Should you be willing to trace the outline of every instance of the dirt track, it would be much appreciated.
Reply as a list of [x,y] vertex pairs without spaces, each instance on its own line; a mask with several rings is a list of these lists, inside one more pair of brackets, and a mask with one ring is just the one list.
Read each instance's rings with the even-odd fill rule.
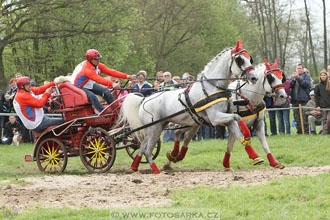
[[77,209],[85,207],[94,208],[124,207],[137,206],[158,206],[168,204],[172,202],[168,195],[171,193],[171,189],[177,187],[211,186],[220,187],[226,187],[228,184],[245,186],[252,184],[263,184],[270,180],[284,176],[294,176],[315,175],[322,173],[330,173],[330,166],[322,167],[310,167],[306,168],[298,167],[286,168],[282,170],[277,170],[271,168],[259,170],[247,170],[231,172],[214,172],[199,170],[178,169],[157,175],[149,174],[126,174],[120,170],[111,173],[100,175],[76,176],[71,175],[53,176],[46,176],[35,178],[32,177],[21,179],[28,183],[26,186],[16,185],[9,185],[3,186],[6,181],[0,181],[1,185],[0,190],[0,206],[14,206],[20,209],[37,206],[40,207],[69,207]]

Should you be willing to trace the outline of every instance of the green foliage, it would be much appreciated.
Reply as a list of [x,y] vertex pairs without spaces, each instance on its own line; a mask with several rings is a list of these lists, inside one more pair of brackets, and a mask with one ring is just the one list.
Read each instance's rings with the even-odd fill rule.
[[31,20],[24,24],[22,29],[6,41],[2,41],[4,46],[3,59],[6,79],[12,76],[18,71],[34,79],[40,84],[45,80],[51,80],[57,76],[72,72],[76,65],[84,60],[85,50],[92,48],[98,49],[103,56],[102,62],[114,69],[133,74],[142,69],[146,70],[151,78],[159,70],[166,70],[180,76],[187,71],[195,75],[200,72],[211,59],[222,50],[235,44],[236,40],[242,39],[245,46],[249,44],[249,39],[253,38],[254,32],[251,24],[247,23],[243,9],[238,1],[223,0],[219,1],[193,1],[189,0],[175,1],[95,1],[97,0],[70,2],[64,7],[65,1],[49,1],[39,0],[28,4],[23,1],[17,1],[18,5],[26,5],[26,11],[8,12],[13,15],[9,17],[2,17],[1,22],[8,25],[9,29],[14,32],[16,27],[9,25],[13,17],[24,14]]

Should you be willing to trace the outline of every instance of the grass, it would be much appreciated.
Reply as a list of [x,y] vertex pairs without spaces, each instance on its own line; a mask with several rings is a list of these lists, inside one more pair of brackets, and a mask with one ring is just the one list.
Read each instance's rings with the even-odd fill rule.
[[[289,219],[330,219],[330,190],[328,186],[330,185],[330,174],[321,174],[316,176],[294,177],[286,177],[270,181],[264,185],[258,185],[243,187],[235,186],[231,186],[224,188],[206,187],[202,186],[193,188],[185,188],[175,189],[170,192],[170,196],[175,202],[171,205],[162,207],[144,208],[114,209],[87,209],[75,210],[67,208],[60,209],[56,208],[50,209],[28,209],[18,215],[15,219],[111,219],[164,219],[181,219],[198,219]],[[14,216],[15,212],[7,209],[6,214],[10,216]]]
[[[330,157],[329,151],[330,147],[330,136],[318,135],[309,135],[305,136],[299,135],[279,135],[266,138],[273,154],[276,159],[288,167],[297,166],[320,166],[329,165]],[[173,167],[196,168],[210,170],[223,170],[222,161],[226,148],[227,140],[219,140],[212,139],[208,140],[191,142],[185,160],[172,165]],[[24,155],[33,153],[33,144],[25,144],[18,147],[6,145],[0,145],[0,180],[11,178],[12,179],[33,176],[42,176],[35,162],[30,163],[24,162]],[[252,140],[252,146],[260,156],[264,158],[266,163],[260,166],[252,166],[251,161],[248,157],[242,145],[236,141],[232,154],[231,161],[231,165],[235,170],[256,168],[261,169],[269,166],[265,154],[258,139],[255,136]],[[68,164],[64,174],[81,175],[88,174],[87,170],[82,164],[79,157],[69,157]],[[117,157],[112,169],[129,169],[132,160],[127,154],[125,150],[118,150]],[[168,143],[162,143],[161,151],[156,161],[157,165],[161,167],[165,164],[167,160],[165,155],[167,151],[173,147],[173,142]],[[146,164],[141,164],[140,168],[146,168],[150,166]]]
[[[162,207],[146,208],[139,208],[133,207],[126,209],[87,209],[75,210],[67,208],[60,209],[56,208],[49,209],[39,208],[22,210],[18,211],[12,208],[0,205],[0,219],[6,218],[27,219],[142,219],[145,214],[144,218],[155,219],[161,219],[157,216],[149,216],[163,213],[163,217],[170,219],[185,219],[187,213],[192,219],[198,219],[192,214],[200,214],[199,219],[330,219],[328,207],[330,207],[330,192],[329,188],[330,182],[330,174],[322,174],[317,176],[295,177],[287,177],[274,180],[264,185],[242,187],[234,186],[223,188],[208,187],[182,188],[171,189],[169,195],[175,202],[171,205]],[[275,158],[288,167],[299,166],[322,166],[329,165],[330,157],[329,151],[330,147],[330,136],[319,135],[309,136],[279,135],[266,138]],[[0,145],[0,188],[8,184],[18,184],[24,186],[30,184],[21,178],[26,177],[44,176],[39,171],[35,162],[31,163],[24,162],[24,154],[32,154],[33,148],[32,144],[25,144],[18,147]],[[226,147],[226,140],[208,140],[191,143],[185,160],[172,166],[173,167],[222,171],[222,160]],[[270,167],[268,162],[260,166],[252,166],[244,148],[236,141],[231,160],[232,167],[236,170],[249,169],[262,169]],[[68,162],[68,166],[63,175],[84,175],[89,174],[81,162],[79,157],[71,157]],[[125,150],[117,151],[117,157],[115,163],[110,172],[120,169],[129,169],[132,161],[127,154]],[[157,166],[162,167],[166,161],[165,152],[173,147],[173,143],[164,143],[159,156],[156,160]],[[266,160],[266,156],[257,138],[252,138],[252,145],[259,154]],[[149,165],[140,164],[142,169],[149,169]],[[128,213],[142,216],[124,216]],[[212,216],[204,217],[211,213]],[[174,214],[179,216],[174,218]]]

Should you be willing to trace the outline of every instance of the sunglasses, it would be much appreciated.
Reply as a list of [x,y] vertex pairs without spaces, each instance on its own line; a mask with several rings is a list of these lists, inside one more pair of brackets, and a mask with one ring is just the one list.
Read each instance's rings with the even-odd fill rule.
[[99,57],[95,57],[92,59],[97,60],[99,60],[103,57],[101,56],[97,56]]

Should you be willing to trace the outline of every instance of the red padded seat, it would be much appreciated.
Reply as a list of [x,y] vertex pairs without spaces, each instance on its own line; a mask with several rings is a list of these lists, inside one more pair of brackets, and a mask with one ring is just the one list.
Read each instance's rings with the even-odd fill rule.
[[63,82],[65,83],[61,83],[59,86],[62,96],[64,103],[65,108],[70,108],[78,106],[90,104],[88,100],[87,95],[84,90],[81,89],[68,82]]

